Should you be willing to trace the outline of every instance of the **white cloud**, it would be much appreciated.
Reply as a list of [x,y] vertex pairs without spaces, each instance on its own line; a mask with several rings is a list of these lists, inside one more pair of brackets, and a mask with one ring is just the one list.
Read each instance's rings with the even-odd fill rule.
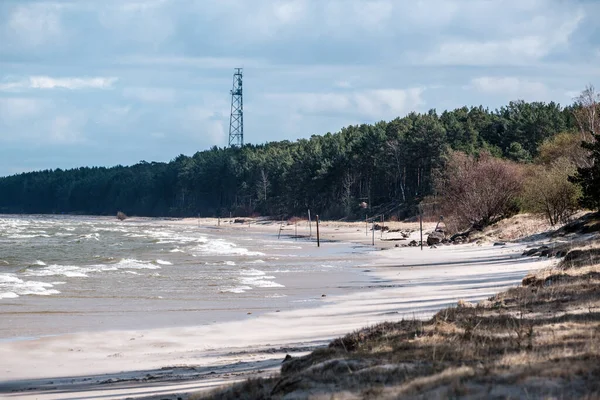
[[170,103],[174,101],[176,97],[176,93],[174,89],[166,88],[136,87],[138,88],[125,88],[123,92],[125,98],[135,99],[143,102],[154,103]]
[[64,144],[68,143],[70,144],[84,141],[77,122],[73,117],[59,115],[53,118],[50,123],[49,140],[55,144]]
[[269,66],[268,62],[258,59],[233,58],[229,57],[201,57],[179,56],[154,56],[135,55],[119,58],[116,63],[122,65],[158,66],[185,67],[203,69],[216,69],[242,67],[247,68],[265,68]]
[[[196,141],[202,141],[211,145],[223,145],[227,144],[227,134],[225,130],[226,123],[225,119],[226,111],[225,104],[222,103],[212,104],[212,107],[202,106],[190,106],[175,113],[173,116],[181,129],[189,136],[195,138]],[[222,111],[214,111],[219,108]]]
[[172,8],[166,7],[169,3],[162,0],[142,2],[141,1],[117,3],[115,5],[101,8],[102,11],[98,14],[98,20],[103,27],[117,37],[120,42],[126,42],[128,41],[140,44],[146,44],[152,47],[156,47],[171,37],[176,32],[176,25],[171,15]]
[[46,76],[32,76],[27,79],[0,84],[0,91],[19,91],[25,89],[50,89],[61,88],[73,90],[84,89],[107,89],[112,88],[114,84],[118,79],[114,77],[104,77],[82,78],[75,77],[59,78],[54,78]]
[[29,78],[30,88],[48,89],[59,88],[73,89],[71,90],[88,88],[95,89],[104,89],[111,88],[118,79],[114,77],[75,78],[53,78],[46,76],[35,76]]
[[44,102],[41,100],[29,98],[0,98],[0,116],[5,120],[12,120],[29,118],[37,115],[43,111],[44,107]]
[[343,89],[347,89],[352,88],[352,86],[351,82],[344,80],[338,80],[340,81],[336,81],[334,84],[335,87]]
[[48,100],[44,100],[28,98],[0,98],[0,141],[17,143],[31,146],[81,143],[85,141],[84,127],[87,121],[86,113],[75,109],[69,110],[61,110],[53,103]]
[[272,94],[267,97],[277,101],[285,101],[291,103],[296,113],[307,115],[313,115],[342,114],[347,116],[367,118],[371,120],[393,118],[420,108],[424,103],[422,96],[423,88],[412,88],[410,89],[381,89],[346,92],[320,93],[300,93],[288,95]]
[[[513,29],[503,33],[498,31],[492,38],[484,39],[476,39],[456,37],[443,41],[425,55],[414,53],[410,56],[412,62],[416,64],[443,65],[473,65],[477,66],[506,65],[527,65],[538,62],[553,52],[568,47],[570,37],[578,27],[584,16],[583,11],[577,10],[566,15],[539,16],[521,26],[513,23],[507,25]],[[482,36],[489,36],[489,32],[481,31]]]
[[515,77],[491,77],[487,76],[473,79],[470,86],[482,93],[488,94],[509,96],[513,99],[517,98],[536,99],[543,99],[547,97],[549,90],[547,86],[540,82],[523,79]]
[[8,33],[23,46],[32,47],[39,47],[51,42],[64,39],[62,23],[60,17],[60,6],[53,4],[34,3],[26,6],[17,7],[12,13],[7,24]]

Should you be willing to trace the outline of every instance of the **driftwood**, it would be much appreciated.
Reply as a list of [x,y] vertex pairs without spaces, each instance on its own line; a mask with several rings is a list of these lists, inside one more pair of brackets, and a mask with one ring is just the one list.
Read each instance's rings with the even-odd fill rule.
[[467,239],[469,236],[475,229],[472,228],[462,233],[457,233],[453,235],[450,237],[450,241],[454,242],[457,238]]

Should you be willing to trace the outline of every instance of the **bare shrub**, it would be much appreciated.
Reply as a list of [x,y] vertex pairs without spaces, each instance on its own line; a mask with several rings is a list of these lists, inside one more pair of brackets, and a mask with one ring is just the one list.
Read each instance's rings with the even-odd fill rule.
[[488,153],[483,153],[477,158],[461,152],[451,152],[444,170],[438,172],[434,182],[438,200],[439,208],[443,215],[454,222],[451,226],[461,229],[473,228],[480,229],[513,214],[517,210],[516,201],[522,188],[522,168],[516,163],[495,158]]
[[557,224],[566,222],[576,211],[578,207],[578,200],[581,195],[581,189],[575,184],[569,181],[569,176],[573,175],[576,171],[576,166],[567,158],[561,157],[553,162],[548,166],[535,165],[531,167],[530,172],[525,180],[523,195],[523,204],[527,210],[535,213],[544,215],[553,226]]
[[576,107],[574,111],[574,116],[578,124],[582,137],[582,141],[592,141],[594,135],[600,133],[600,93],[598,93],[592,85],[588,85],[582,93],[575,98]]
[[124,213],[120,211],[117,214],[117,219],[121,220],[122,221],[126,219],[127,217],[128,216]]

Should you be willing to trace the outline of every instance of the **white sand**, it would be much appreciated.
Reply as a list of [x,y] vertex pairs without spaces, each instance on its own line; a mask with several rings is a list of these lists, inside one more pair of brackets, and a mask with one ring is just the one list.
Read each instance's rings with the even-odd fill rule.
[[[454,304],[459,299],[478,301],[518,284],[528,271],[549,266],[554,260],[520,257],[525,245],[510,244],[506,246],[479,245],[441,246],[435,249],[401,248],[374,253],[372,264],[366,267],[389,288],[322,299],[322,307],[251,316],[245,320],[198,327],[157,329],[144,331],[122,331],[82,333],[22,341],[0,342],[0,398],[91,398],[99,395],[104,399],[155,395],[204,389],[250,376],[275,372],[286,353],[300,354],[353,330],[387,320],[429,317],[441,308]],[[195,369],[160,370],[161,367],[191,366]],[[151,376],[152,385],[143,380]],[[101,376],[108,373],[117,375]]]

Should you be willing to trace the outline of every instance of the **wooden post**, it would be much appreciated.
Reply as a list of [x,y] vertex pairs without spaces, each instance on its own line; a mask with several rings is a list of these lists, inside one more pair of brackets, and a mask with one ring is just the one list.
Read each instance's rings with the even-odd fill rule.
[[218,225],[220,228],[220,217],[218,217]]
[[420,222],[420,237],[421,241],[420,246],[421,244],[421,250],[423,250],[423,217],[422,206],[420,205],[419,204]]
[[310,209],[308,209],[308,213],[309,227],[309,241],[312,237],[312,231],[311,218]]
[[280,239],[280,236],[283,224],[283,218],[282,221],[281,221],[279,230],[278,235],[278,239]]
[[297,226],[297,222],[294,222],[295,230],[295,240],[298,240]]
[[374,220],[375,222],[375,218],[376,217],[372,218],[371,223],[372,227],[371,225],[372,235],[372,245],[374,246],[375,229],[375,225]]
[[367,213],[365,216],[365,236],[368,236],[368,222]]
[[317,242],[317,246],[320,247],[320,242],[319,225],[319,217],[320,216],[316,215],[316,224]]
[[383,236],[383,232],[384,220],[384,216],[382,213],[381,218],[381,235],[380,237],[382,240]]

